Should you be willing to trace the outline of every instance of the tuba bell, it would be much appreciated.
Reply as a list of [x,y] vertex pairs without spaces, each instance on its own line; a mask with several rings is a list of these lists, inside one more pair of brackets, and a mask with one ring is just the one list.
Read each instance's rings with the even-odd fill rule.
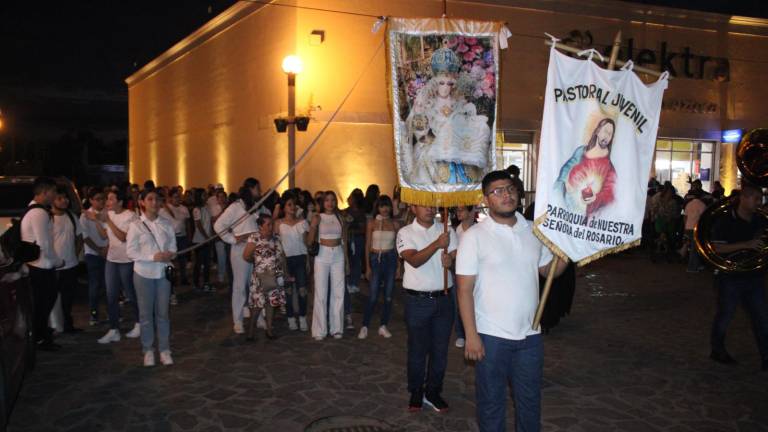
[[[711,205],[703,212],[693,233],[696,249],[703,258],[716,268],[722,271],[731,273],[748,272],[761,269],[768,265],[768,250],[740,250],[726,256],[720,255],[715,250],[710,236],[716,220],[734,210],[737,204],[733,197]],[[743,178],[760,187],[768,187],[768,129],[753,129],[743,136],[736,149],[737,166]],[[760,207],[756,212],[768,220],[768,211]]]

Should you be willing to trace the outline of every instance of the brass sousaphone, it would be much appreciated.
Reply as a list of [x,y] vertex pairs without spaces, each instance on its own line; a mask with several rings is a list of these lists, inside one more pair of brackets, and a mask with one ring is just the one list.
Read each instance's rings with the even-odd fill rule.
[[[694,230],[694,238],[697,251],[704,259],[719,270],[733,273],[748,272],[764,268],[768,263],[768,250],[741,250],[725,256],[719,255],[714,249],[711,237],[714,221],[734,210],[736,205],[735,199],[731,198],[709,206],[702,214],[698,223]],[[737,166],[743,178],[760,187],[768,187],[768,129],[753,129],[744,135],[737,147],[736,152]],[[763,217],[768,219],[768,211],[760,207],[757,212]]]

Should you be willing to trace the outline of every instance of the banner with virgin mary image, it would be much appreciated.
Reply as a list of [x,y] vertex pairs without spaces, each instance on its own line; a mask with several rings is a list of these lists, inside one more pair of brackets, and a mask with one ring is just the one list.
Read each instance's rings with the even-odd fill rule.
[[509,32],[502,23],[441,18],[429,19],[388,18],[387,41],[393,115],[395,151],[402,200],[407,203],[434,206],[474,205],[481,200],[480,182],[485,174],[494,169],[499,67],[499,48],[505,48]]
[[667,73],[663,74],[657,81],[647,85],[633,72],[631,62],[621,70],[604,70],[591,60],[571,58],[553,48],[550,53],[539,154],[534,216],[535,234],[558,255],[583,265],[605,255],[635,246],[640,243],[650,168],[653,157],[663,94],[667,86]]

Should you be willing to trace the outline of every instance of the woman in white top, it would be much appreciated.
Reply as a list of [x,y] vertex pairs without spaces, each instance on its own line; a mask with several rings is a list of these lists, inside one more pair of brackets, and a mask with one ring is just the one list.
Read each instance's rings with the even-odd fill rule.
[[247,288],[253,265],[243,259],[243,252],[249,235],[258,231],[256,216],[247,212],[255,203],[255,199],[260,191],[246,185],[239,190],[240,199],[228,206],[215,222],[214,229],[219,235],[221,239],[231,245],[230,260],[233,273],[232,284],[232,301],[233,329],[236,334],[244,334],[243,322],[244,314],[243,310],[245,306],[247,297]]
[[105,266],[108,249],[108,227],[104,221],[105,205],[106,198],[104,192],[96,188],[91,188],[88,193],[88,198],[90,205],[89,209],[81,213],[80,220],[84,233],[83,238],[85,246],[85,261],[87,266],[89,293],[90,325],[96,325],[98,321],[98,305],[100,296],[106,293],[105,276]]
[[391,314],[392,296],[395,280],[395,275],[397,268],[397,254],[395,248],[395,235],[400,226],[399,222],[393,219],[392,215],[393,209],[393,201],[386,195],[381,195],[375,203],[373,208],[376,213],[375,218],[367,222],[365,255],[368,266],[366,276],[369,281],[369,298],[364,314],[363,325],[358,336],[361,340],[367,337],[372,314],[377,303],[381,285],[383,284],[384,304],[378,334],[386,338],[392,337],[387,327]]
[[64,260],[64,265],[56,269],[57,279],[57,289],[61,299],[54,308],[54,312],[61,311],[62,322],[53,327],[57,328],[61,324],[63,332],[73,333],[81,330],[74,327],[71,313],[73,297],[77,286],[77,267],[79,262],[78,257],[82,242],[83,231],[78,219],[69,211],[70,203],[66,189],[59,186],[52,206],[53,220],[53,243],[56,254]]
[[[190,218],[190,213],[188,208],[182,204],[182,196],[179,188],[174,187],[169,190],[167,197],[166,205],[159,210],[159,215],[166,218],[172,222],[176,238],[176,243],[179,250],[187,249],[190,245],[188,233],[188,222]],[[179,281],[181,285],[189,285],[186,269],[189,253],[177,255],[177,265],[179,276]]]
[[167,268],[176,254],[177,248],[174,229],[168,221],[158,216],[158,194],[153,190],[143,190],[139,197],[139,203],[142,209],[142,216],[130,225],[127,235],[127,254],[134,262],[134,273],[133,277],[140,304],[141,341],[144,367],[155,366],[154,346],[155,332],[156,328],[161,363],[166,366],[173,364],[169,341],[170,333],[169,310],[171,284],[167,277]]
[[[193,210],[194,232],[192,242],[195,245],[205,243],[195,249],[192,284],[195,288],[208,292],[213,291],[212,286],[210,285],[211,243],[204,241],[211,236],[212,227],[210,214],[206,203],[205,194],[205,190],[201,188],[193,189]],[[203,285],[199,285],[201,268],[202,270]]]
[[126,336],[134,339],[140,335],[139,318],[139,312],[133,282],[133,262],[128,256],[126,250],[126,237],[129,226],[137,217],[135,213],[124,208],[125,192],[118,190],[110,190],[107,196],[107,205],[108,211],[106,215],[107,232],[109,239],[109,248],[107,253],[105,271],[107,294],[108,312],[110,327],[109,332],[97,341],[102,344],[120,341],[119,322],[120,314],[119,295],[121,288],[132,309],[135,321],[133,328]]
[[[312,336],[317,340],[322,340],[327,334],[330,326],[330,334],[337,339],[342,338],[343,306],[345,287],[345,273],[346,261],[345,246],[342,241],[346,236],[346,227],[338,211],[336,193],[327,190],[322,197],[322,212],[313,216],[307,241],[311,244],[317,239],[319,243],[319,253],[315,259],[314,280],[315,287],[312,326]],[[330,294],[330,310],[326,311],[326,305]],[[326,315],[330,316],[327,321]]]
[[[216,252],[218,283],[223,285],[228,283],[227,275],[231,272],[229,264],[229,244],[218,238],[214,241],[214,246]],[[217,206],[209,208],[212,226],[227,207],[227,193],[222,189],[216,191],[215,198],[218,204]]]
[[282,199],[282,208],[284,217],[275,221],[274,227],[275,233],[280,239],[286,258],[288,288],[286,292],[287,300],[287,312],[289,329],[307,331],[308,327],[306,319],[307,307],[307,249],[306,244],[309,225],[306,220],[297,216],[298,208],[296,195],[285,193]]

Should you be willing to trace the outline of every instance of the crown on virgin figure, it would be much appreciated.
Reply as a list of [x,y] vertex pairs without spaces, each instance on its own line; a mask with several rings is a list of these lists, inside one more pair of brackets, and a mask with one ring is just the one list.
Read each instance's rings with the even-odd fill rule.
[[441,73],[457,73],[461,66],[461,62],[457,54],[451,49],[447,47],[445,43],[443,47],[438,49],[432,54],[431,61],[431,68],[434,75]]

